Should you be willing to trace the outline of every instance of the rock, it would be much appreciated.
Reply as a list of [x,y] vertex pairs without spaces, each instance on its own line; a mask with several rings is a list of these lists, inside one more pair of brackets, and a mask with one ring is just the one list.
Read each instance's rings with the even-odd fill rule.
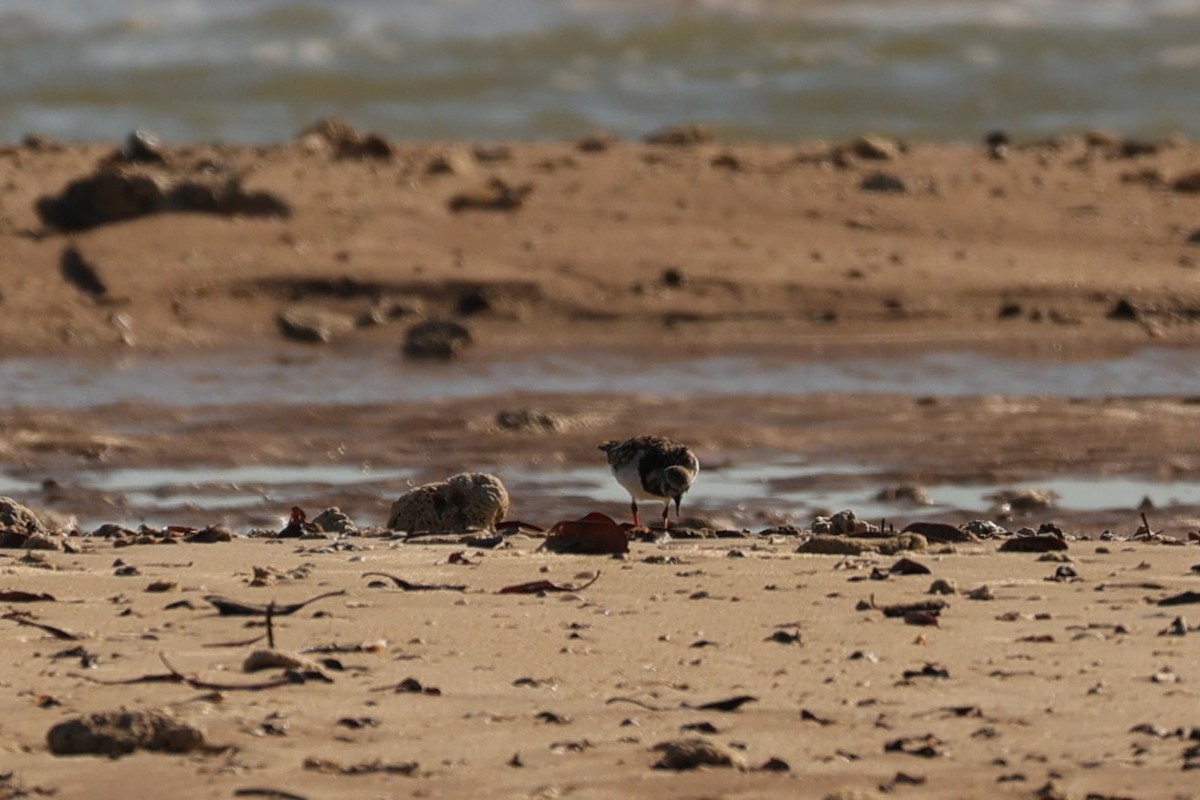
[[443,481],[416,487],[405,493],[392,504],[387,525],[389,529],[410,532],[441,532],[460,533],[477,530],[494,530],[496,524],[503,520],[509,509],[509,495],[498,477],[482,473],[462,473]]
[[814,536],[797,547],[795,552],[799,553],[833,555],[845,555],[858,556],[869,550],[863,543],[851,539],[838,536]]
[[46,534],[50,532],[33,511],[27,507],[8,497],[0,497],[0,528],[14,531],[25,535]]
[[928,542],[947,543],[960,543],[976,541],[975,537],[968,532],[959,529],[954,526],[944,523],[925,521],[915,521],[903,528],[902,533],[914,533],[922,535]]
[[300,142],[310,150],[327,150],[337,159],[364,159],[391,160],[394,155],[394,149],[384,136],[376,133],[363,133],[345,121],[337,118],[325,118],[304,129],[299,135]]
[[268,669],[284,669],[321,670],[321,665],[293,654],[271,649],[261,649],[254,651],[247,656],[243,663],[242,668],[244,672],[250,673]]
[[276,316],[281,333],[285,336],[294,340],[311,343],[327,343],[339,336],[345,335],[355,328],[356,323],[354,318],[342,313],[313,308],[292,307],[282,311]]
[[119,161],[132,164],[153,164],[162,163],[166,160],[162,150],[162,143],[159,137],[151,132],[139,129],[135,129],[128,134],[116,156]]
[[712,130],[706,126],[695,124],[689,124],[680,126],[670,126],[663,128],[644,137],[644,142],[651,144],[684,147],[713,142],[714,136]]
[[206,747],[204,735],[200,729],[159,711],[122,711],[98,712],[58,723],[48,731],[47,740],[50,751],[56,755],[78,755],[91,754],[115,757],[131,753],[138,749],[175,753],[189,753]]
[[1019,536],[1005,541],[999,548],[999,552],[1039,552],[1064,551],[1068,549],[1068,544],[1063,538],[1050,534],[1036,534],[1027,536]]
[[222,542],[230,542],[235,538],[235,534],[228,528],[223,525],[215,524],[204,528],[189,535],[185,536],[184,541],[188,543],[201,543],[206,544]]
[[860,183],[860,189],[866,192],[889,193],[906,193],[908,189],[906,182],[897,174],[880,171],[876,171],[865,176]]
[[344,513],[337,507],[330,507],[321,511],[311,522],[315,527],[328,533],[335,533],[345,535],[358,535],[360,531],[350,517]]
[[22,545],[22,548],[26,550],[63,550],[63,544],[61,540],[46,533],[37,533],[29,535]]
[[965,595],[968,599],[982,601],[990,601],[995,599],[995,594],[986,583],[969,591]]
[[511,184],[498,177],[493,177],[482,187],[474,191],[455,194],[447,202],[448,209],[454,213],[471,210],[486,211],[512,211],[520,208],[533,193],[533,184],[529,182],[518,184]]
[[1120,298],[1106,314],[1106,319],[1121,321],[1140,321],[1142,317],[1142,311],[1131,301],[1126,298]]
[[856,157],[867,160],[891,160],[897,158],[902,152],[901,146],[894,140],[877,136],[866,135],[853,140],[848,146],[849,151]]
[[945,595],[952,595],[957,594],[957,584],[952,580],[940,578],[933,581],[927,592],[928,594]]
[[409,358],[448,360],[455,358],[473,340],[469,331],[463,324],[450,320],[434,318],[416,324],[409,328],[406,334],[403,352]]
[[237,179],[205,183],[188,180],[173,184],[167,180],[139,172],[127,172],[103,168],[96,173],[72,181],[56,195],[46,195],[36,201],[36,211],[44,224],[65,231],[80,231],[106,224],[164,212],[195,212],[234,216],[269,217],[288,217],[292,211],[287,203],[269,192],[247,192]]
[[663,270],[661,277],[661,281],[663,285],[671,288],[681,288],[687,286],[688,282],[688,278],[685,272],[679,267],[669,267]]
[[471,151],[461,148],[450,148],[436,154],[430,159],[425,168],[425,172],[432,175],[467,175],[473,173],[476,167],[476,161]]
[[854,511],[848,509],[836,513],[827,518],[822,516],[816,517],[812,524],[812,532],[817,533],[826,533],[848,535],[878,532],[878,527],[857,518]]
[[992,538],[1009,533],[1005,528],[989,520],[971,520],[962,526],[965,531],[975,536],[982,538]]
[[662,754],[661,759],[653,765],[655,769],[679,770],[690,770],[702,767],[724,767],[746,769],[745,761],[741,755],[711,740],[697,737],[665,741],[655,745],[652,749]]
[[1176,177],[1171,183],[1171,187],[1174,191],[1178,192],[1191,194],[1200,193],[1200,170],[1192,170]]

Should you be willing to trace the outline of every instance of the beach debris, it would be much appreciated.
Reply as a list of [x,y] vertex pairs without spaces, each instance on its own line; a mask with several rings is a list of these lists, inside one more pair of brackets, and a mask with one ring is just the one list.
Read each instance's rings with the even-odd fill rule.
[[863,177],[860,183],[860,189],[865,192],[899,194],[908,192],[907,183],[900,176],[893,173],[882,171],[875,171]]
[[942,578],[934,580],[927,591],[928,594],[947,595],[952,595],[957,594],[957,585],[955,581]]
[[183,180],[172,183],[169,179],[137,171],[123,171],[110,166],[102,166],[97,172],[70,182],[56,195],[46,195],[39,198],[34,206],[43,224],[64,231],[81,231],[107,224],[160,213],[192,212],[229,216],[284,218],[291,216],[291,207],[287,202],[271,192],[245,190],[238,177],[206,182]]
[[1167,607],[1188,604],[1200,603],[1200,592],[1189,590],[1181,593],[1160,599],[1155,604],[1161,607]]
[[951,676],[947,668],[934,663],[928,662],[918,669],[912,670],[907,670],[902,673],[902,680],[911,680],[915,678],[924,678],[947,679]]
[[866,160],[892,160],[897,158],[905,149],[904,145],[896,140],[881,136],[868,134],[855,138],[845,148],[849,153],[858,158]]
[[301,145],[311,151],[326,150],[336,159],[381,160],[391,160],[394,156],[394,148],[388,140],[380,134],[371,132],[367,133],[362,132],[346,121],[338,118],[322,118],[299,132],[298,139]]
[[19,590],[0,590],[0,602],[14,602],[18,603],[39,602],[52,602],[57,600],[53,595],[44,592],[38,593]]
[[690,124],[666,126],[645,136],[642,140],[647,144],[672,146],[677,147],[688,147],[712,142],[714,138],[712,129],[701,124],[691,123]]
[[460,473],[440,482],[431,483],[413,488],[392,503],[386,528],[411,533],[463,533],[481,530],[492,531],[507,513],[509,506],[508,492],[498,477],[484,473]]
[[834,725],[837,724],[833,719],[821,716],[807,709],[801,709],[799,718],[803,721],[815,723],[822,727]]
[[713,723],[706,721],[685,723],[680,726],[681,732],[695,732],[710,735],[714,735],[719,733],[719,729]]
[[95,301],[100,302],[108,299],[109,289],[94,264],[85,259],[77,247],[69,244],[63,251],[60,257],[60,271],[64,279]]
[[705,738],[696,737],[664,741],[655,745],[651,750],[662,754],[660,760],[654,764],[652,768],[679,771],[697,769],[701,767],[718,767],[746,769],[745,760],[741,755],[722,745]]
[[320,772],[331,775],[354,776],[375,774],[412,775],[419,769],[419,762],[413,761],[393,762],[389,763],[378,760],[361,762],[347,765],[333,760],[313,757],[304,758],[303,765],[304,770]]
[[629,552],[628,537],[623,527],[609,516],[596,512],[592,512],[577,520],[560,521],[551,526],[543,547],[552,552],[582,554],[613,554]]
[[984,141],[985,149],[990,159],[1002,161],[1006,160],[1008,155],[1011,139],[1009,135],[1003,131],[996,130],[989,132],[985,135]]
[[266,800],[310,800],[306,796],[284,790],[267,787],[244,787],[236,789],[233,793],[235,797],[257,797],[266,798]]
[[798,546],[794,552],[813,554],[859,556],[871,550],[869,546],[859,541],[839,536],[813,536]]
[[901,575],[914,575],[931,574],[931,570],[926,566],[918,562],[908,558],[901,558],[890,567],[888,571],[890,574]]
[[1045,580],[1053,582],[1072,582],[1079,581],[1080,577],[1075,569],[1068,564],[1063,564],[1058,567],[1053,575],[1046,578]]
[[581,152],[592,153],[605,152],[620,140],[614,135],[605,131],[598,131],[581,136],[575,142],[575,148]]
[[497,594],[538,594],[560,592],[572,593],[581,591],[593,585],[601,575],[598,570],[593,577],[585,583],[576,585],[568,584],[556,584],[547,580],[541,580],[506,586],[498,590]]
[[0,619],[9,620],[23,626],[33,627],[51,635],[55,638],[68,641],[78,641],[86,637],[82,635],[72,633],[64,629],[36,621],[30,612],[16,611],[10,611],[0,616]]
[[290,307],[279,312],[276,319],[281,333],[286,337],[300,342],[325,344],[352,331],[356,326],[356,319],[350,315],[324,309],[304,307]]
[[945,609],[949,607],[949,602],[940,599],[876,606],[873,595],[870,602],[870,607],[880,610],[888,618],[907,618],[911,615],[922,614],[937,616]]
[[468,587],[464,584],[438,584],[416,583],[385,572],[373,571],[363,573],[361,577],[382,577],[392,581],[394,585],[404,591],[452,591],[461,592],[466,591]]
[[250,673],[268,669],[289,669],[318,670],[322,667],[316,663],[293,654],[273,649],[259,649],[251,652],[243,661],[242,668],[244,672]]
[[914,521],[903,528],[901,533],[914,533],[925,537],[927,542],[946,543],[963,543],[976,541],[975,535],[971,532],[946,523],[923,521]]
[[902,737],[885,743],[884,752],[897,752],[925,758],[933,758],[945,755],[943,747],[944,741],[932,734],[919,737]]
[[1177,176],[1171,183],[1172,190],[1182,193],[1193,194],[1200,193],[1200,170],[1191,170]]
[[189,543],[194,543],[209,544],[221,542],[230,542],[237,536],[230,529],[223,525],[219,524],[214,524],[190,533],[184,536],[184,542]]
[[1034,534],[1015,537],[1004,541],[999,548],[999,552],[1018,552],[1022,553],[1064,551],[1068,549],[1068,543],[1060,536],[1049,534]]
[[290,615],[317,601],[331,597],[340,596],[347,594],[346,590],[338,590],[320,594],[301,602],[281,605],[272,604],[266,605],[238,601],[214,594],[207,595],[203,598],[217,608],[219,615],[224,616],[285,616]]
[[771,641],[782,644],[800,644],[802,638],[800,632],[794,630],[792,631],[780,629],[775,631],[764,639],[764,641]]
[[447,202],[447,208],[454,213],[460,213],[464,211],[516,211],[533,195],[534,187],[532,181],[514,185],[501,178],[493,176],[484,185],[476,190],[454,194]]
[[754,696],[746,695],[737,695],[731,697],[696,705],[681,703],[681,707],[688,708],[694,710],[727,712],[734,712],[740,709],[744,705],[751,702],[757,702],[758,698]]
[[406,331],[403,352],[406,357],[416,359],[425,359],[449,361],[457,357],[472,341],[471,333],[464,325],[456,321],[437,318],[431,318],[415,324]]
[[53,755],[102,755],[114,758],[140,750],[175,753],[186,753],[214,749],[206,743],[203,731],[164,712],[155,710],[122,710],[118,711],[98,712],[56,723],[47,734],[47,744]]

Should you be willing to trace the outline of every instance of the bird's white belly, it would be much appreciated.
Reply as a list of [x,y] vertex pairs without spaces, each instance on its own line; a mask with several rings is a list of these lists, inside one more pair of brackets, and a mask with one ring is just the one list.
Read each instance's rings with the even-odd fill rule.
[[619,468],[614,467],[612,471],[618,483],[629,492],[632,497],[637,500],[663,500],[661,496],[649,493],[643,487],[636,462],[632,462]]

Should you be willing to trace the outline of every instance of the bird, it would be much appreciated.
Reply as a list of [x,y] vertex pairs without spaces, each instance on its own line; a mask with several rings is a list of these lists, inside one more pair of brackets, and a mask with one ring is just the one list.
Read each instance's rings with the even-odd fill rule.
[[669,507],[674,502],[678,518],[682,498],[695,481],[699,468],[699,462],[693,451],[685,445],[665,437],[652,435],[635,437],[624,441],[605,441],[597,447],[606,453],[609,465],[618,483],[630,493],[634,527],[640,525],[637,500],[661,499],[664,504],[662,517],[664,530],[668,527]]

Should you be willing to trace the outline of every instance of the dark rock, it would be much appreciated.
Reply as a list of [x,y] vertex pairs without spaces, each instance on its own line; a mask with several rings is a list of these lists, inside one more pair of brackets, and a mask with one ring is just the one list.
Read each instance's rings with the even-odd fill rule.
[[906,193],[908,189],[906,182],[899,176],[892,173],[877,171],[864,176],[860,184],[860,190],[868,192],[891,193]]
[[457,357],[462,350],[472,342],[471,334],[465,326],[454,321],[434,318],[427,320],[410,327],[406,334],[403,352],[409,358],[450,360]]
[[661,278],[662,283],[666,286],[674,288],[680,288],[686,286],[688,282],[687,276],[681,268],[677,267],[669,267],[663,270]]
[[927,541],[939,543],[957,543],[978,541],[973,535],[954,526],[944,523],[925,521],[914,521],[904,528],[900,533],[916,533],[925,537]]
[[1142,318],[1142,313],[1131,301],[1126,298],[1120,298],[1109,311],[1106,316],[1109,319],[1123,321],[1138,321]]
[[106,298],[108,294],[108,287],[99,274],[96,268],[85,259],[76,247],[69,246],[64,249],[60,259],[60,270],[63,278],[93,299],[98,301]]
[[1200,245],[1200,227],[1190,233],[1186,239],[1186,243],[1192,245]]
[[465,290],[459,297],[455,309],[455,313],[461,316],[471,316],[494,310],[489,292],[481,287],[473,287]]
[[594,153],[606,151],[611,148],[617,141],[616,137],[611,134],[604,132],[600,132],[586,135],[576,140],[576,148],[582,152]]
[[204,735],[200,729],[158,711],[122,711],[98,712],[58,723],[48,731],[47,740],[50,751],[56,755],[76,755],[91,754],[117,757],[131,753],[138,749],[175,753],[189,753],[206,747]]
[[1050,534],[1040,534],[1029,536],[1019,536],[1005,541],[999,548],[999,552],[1041,552],[1064,551],[1068,549],[1068,545],[1066,541],[1058,536]]
[[1193,170],[1177,177],[1171,184],[1171,188],[1177,192],[1192,194],[1200,193],[1200,170]]
[[1023,307],[1017,303],[1007,303],[1000,308],[997,314],[997,319],[1010,319],[1021,316],[1024,312]]
[[59,194],[42,196],[36,203],[36,210],[43,223],[58,229],[68,231],[86,230],[97,226],[164,212],[197,212],[231,216],[276,217],[290,217],[290,205],[269,192],[247,192],[235,178],[219,183],[202,183],[187,181],[172,185],[143,173],[102,170],[94,174],[72,181]]

